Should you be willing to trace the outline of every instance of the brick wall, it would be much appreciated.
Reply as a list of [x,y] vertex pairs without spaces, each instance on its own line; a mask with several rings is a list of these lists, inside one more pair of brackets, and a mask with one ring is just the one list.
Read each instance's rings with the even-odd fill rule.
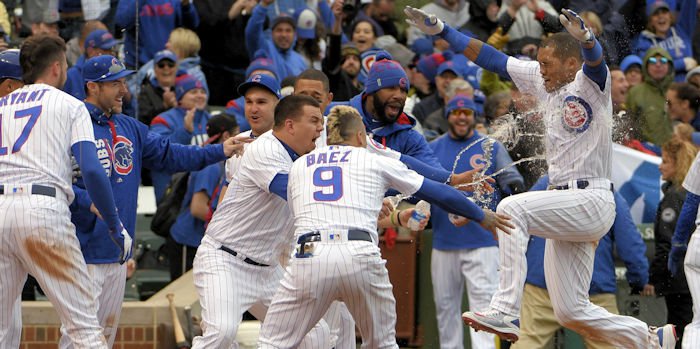
[[[118,329],[115,342],[113,349],[157,349],[156,345],[157,341],[156,331],[153,326],[123,326]],[[41,325],[23,326],[20,349],[57,349],[60,335],[58,326],[53,325],[39,326]]]

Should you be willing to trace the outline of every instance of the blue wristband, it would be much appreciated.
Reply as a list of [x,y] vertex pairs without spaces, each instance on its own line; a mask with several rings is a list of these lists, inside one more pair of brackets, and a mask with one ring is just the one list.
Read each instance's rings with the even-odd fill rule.
[[467,47],[470,41],[470,37],[445,24],[444,25],[444,29],[439,35],[449,43],[453,50],[458,53],[462,53]]
[[587,61],[591,62],[595,62],[600,59],[601,59],[603,55],[603,51],[602,47],[598,41],[598,40],[594,38],[593,40],[595,45],[591,48],[586,48],[582,47],[582,52],[583,58]]

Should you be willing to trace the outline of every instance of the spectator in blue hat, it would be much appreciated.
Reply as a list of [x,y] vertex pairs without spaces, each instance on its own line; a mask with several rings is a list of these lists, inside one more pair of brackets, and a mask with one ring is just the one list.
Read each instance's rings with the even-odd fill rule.
[[[102,29],[97,29],[88,34],[84,42],[84,50],[85,60],[102,55],[114,55],[115,47],[118,43],[109,31]],[[83,69],[83,64],[76,64],[67,70],[67,79],[63,89],[67,93],[75,97],[80,100],[84,100],[86,96],[84,88]]]
[[[192,29],[196,28],[199,23],[199,18],[194,4],[189,0],[120,0],[118,4],[115,17],[117,28],[126,30],[124,43],[125,65],[132,67],[137,67],[151,60],[158,51],[163,50],[170,34],[173,29],[183,26]],[[138,18],[134,15],[137,2],[139,5]],[[138,27],[138,57],[137,59],[136,32]]]
[[322,27],[321,23],[318,23],[318,18],[315,12],[308,7],[304,6],[296,10],[293,17],[295,22],[297,43],[296,41],[295,49],[303,56],[306,66],[312,68],[320,70],[322,58],[325,54],[321,48],[321,43],[324,42],[323,46],[325,47],[325,40],[319,35],[317,35],[317,27],[320,32]]
[[642,60],[639,56],[635,55],[629,55],[624,58],[621,63],[620,67],[624,74],[630,86],[630,88],[640,84],[643,80],[642,66],[643,64]]
[[[278,74],[273,61],[266,57],[264,50],[259,50],[257,51],[254,59],[248,67],[245,75],[247,79],[256,74],[261,74],[268,75],[278,80]],[[250,125],[247,120],[245,114],[245,96],[241,95],[240,97],[230,101],[226,104],[226,113],[235,117],[239,126],[239,130],[242,132],[250,130]]]
[[[166,137],[173,143],[201,145],[207,140],[206,125],[211,116],[206,109],[207,103],[207,95],[202,82],[190,75],[185,74],[178,77],[175,84],[175,92],[177,100],[177,106],[166,111],[155,117],[151,122],[151,131]],[[171,176],[166,172],[152,171],[151,175],[157,203],[161,200]]]
[[457,78],[464,78],[461,70],[456,66],[454,62],[450,61],[453,57],[452,52],[448,51],[439,54],[435,54],[424,58],[419,61],[417,67],[418,71],[432,81],[435,87],[435,92],[430,96],[424,99],[413,108],[413,114],[420,122],[424,122],[428,116],[435,110],[444,108],[445,102],[445,91],[449,82]]
[[22,79],[22,70],[19,61],[19,49],[11,49],[0,52],[0,98],[25,85]]
[[295,29],[296,25],[293,17],[284,15],[280,15],[273,20],[271,24],[271,38],[266,37],[263,32],[263,26],[268,12],[268,8],[274,3],[274,0],[263,0],[253,9],[253,13],[246,26],[245,33],[246,46],[251,57],[257,50],[261,49],[265,51],[268,57],[274,61],[279,73],[278,79],[283,79],[288,76],[296,76],[308,67],[301,54],[294,50],[296,39]]
[[172,51],[166,50],[157,52],[154,58],[154,74],[151,78],[147,77],[141,82],[141,88],[138,94],[138,119],[149,126],[155,116],[169,109],[177,106],[177,98],[174,90],[176,78],[178,74],[177,56]]
[[674,63],[673,67],[675,71],[675,81],[683,81],[686,73],[698,65],[693,56],[691,39],[694,33],[697,14],[697,1],[680,1],[680,10],[676,13],[675,0],[647,0],[647,12],[648,20],[646,30],[641,32],[634,42],[632,52],[643,58],[650,47],[660,47],[669,52]]

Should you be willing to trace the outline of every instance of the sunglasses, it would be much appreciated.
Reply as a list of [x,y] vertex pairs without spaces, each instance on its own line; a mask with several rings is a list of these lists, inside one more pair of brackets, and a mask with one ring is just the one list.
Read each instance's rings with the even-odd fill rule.
[[670,61],[665,57],[659,57],[661,58],[654,57],[650,57],[648,61],[651,64],[655,64],[659,62],[662,64],[666,64]]
[[163,69],[167,67],[170,68],[176,67],[174,62],[160,62],[157,64],[158,68],[159,68]]

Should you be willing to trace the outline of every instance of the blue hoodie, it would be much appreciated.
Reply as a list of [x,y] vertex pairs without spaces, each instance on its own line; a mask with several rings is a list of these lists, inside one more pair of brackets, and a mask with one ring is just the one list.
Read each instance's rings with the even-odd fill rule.
[[[645,254],[646,247],[637,228],[632,219],[627,201],[616,191],[614,197],[616,205],[616,215],[613,226],[608,233],[600,240],[596,250],[591,284],[589,294],[617,293],[613,248],[622,260],[627,268],[626,276],[629,284],[635,289],[642,289],[648,282],[648,275],[649,265]],[[526,255],[528,266],[526,282],[535,286],[546,289],[546,284],[544,274],[544,257],[545,239],[535,236],[531,236]],[[544,175],[530,190],[545,190],[549,181],[548,177]]]
[[180,0],[140,0],[139,19],[139,62],[136,61],[135,31],[136,25],[135,9],[137,0],[120,0],[117,7],[115,18],[116,25],[120,28],[126,29],[124,42],[125,64],[132,67],[145,63],[152,59],[156,52],[163,50],[171,32],[177,27],[186,27],[194,30],[199,24],[199,18],[195,7],[192,3],[183,7]]
[[[226,160],[222,144],[203,147],[184,146],[173,143],[167,139],[149,131],[147,127],[137,120],[123,114],[115,114],[110,117],[105,116],[100,109],[89,103],[85,104],[91,115],[99,158],[110,180],[119,216],[124,226],[133,238],[135,231],[137,196],[142,167],[172,172],[199,170],[210,164]],[[107,225],[90,212],[91,201],[85,189],[82,177],[78,177],[73,187],[76,197],[71,206],[72,219],[86,262],[92,264],[118,263],[120,251],[109,238]]]
[[[207,111],[196,110],[194,120],[194,132],[190,133],[184,128],[184,119],[187,111],[179,107],[170,109],[154,118],[151,123],[151,131],[168,139],[173,143],[180,144],[185,144],[202,145],[207,139],[206,125],[211,116]],[[159,203],[171,178],[172,171],[158,171],[154,170],[151,173],[156,199]]]
[[[455,140],[447,133],[431,142],[430,146],[443,167],[449,170],[453,168],[458,154],[464,149],[469,148],[462,153],[455,169],[455,174],[470,170],[479,166],[489,166],[483,173],[490,175],[501,169],[509,167],[496,177],[497,183],[493,185],[494,189],[493,194],[487,196],[490,200],[487,207],[494,211],[503,196],[510,191],[509,184],[517,182],[523,187],[523,178],[514,166],[508,167],[513,162],[502,144],[496,141],[493,145],[490,157],[485,158],[484,142],[487,138],[475,131],[473,136],[463,140]],[[462,227],[455,227],[449,220],[447,212],[436,205],[431,205],[431,219],[434,233],[433,240],[433,248],[441,250],[453,250],[494,246],[499,246],[492,234],[477,223],[473,221]],[[482,203],[477,203],[483,207]]]
[[[308,68],[303,56],[294,50],[294,43],[288,50],[281,50],[276,47],[272,39],[264,34],[263,27],[269,8],[259,5],[253,9],[252,14],[245,28],[245,39],[249,55],[252,59],[255,52],[261,49],[265,51],[267,57],[273,60],[279,74],[278,78],[281,82],[286,76],[296,76]],[[296,34],[293,40],[296,43]]]
[[67,74],[66,81],[63,88],[63,91],[71,95],[82,102],[86,98],[85,89],[85,83],[83,75],[83,66],[85,63],[84,55],[80,55],[83,59],[78,59],[74,65],[67,70]]
[[226,106],[225,112],[226,114],[234,116],[239,126],[240,132],[250,131],[251,127],[245,116],[245,97],[241,96],[237,98],[228,102]]
[[364,109],[365,94],[362,93],[352,98],[349,102],[341,102],[333,104],[335,105],[349,105],[356,109],[361,115],[367,131],[372,137],[374,141],[396,151],[413,157],[432,167],[442,169],[443,168],[425,139],[421,134],[413,129],[416,123],[416,121],[403,112],[395,122],[388,124],[383,124],[373,119]]
[[632,52],[642,58],[644,58],[647,50],[652,47],[660,47],[668,51],[672,58],[675,71],[675,81],[680,82],[685,80],[685,75],[687,71],[683,58],[688,57],[693,57],[692,46],[692,36],[694,32],[697,12],[697,1],[681,1],[682,7],[678,13],[677,24],[671,27],[664,37],[660,37],[648,30],[642,31],[634,41]]

